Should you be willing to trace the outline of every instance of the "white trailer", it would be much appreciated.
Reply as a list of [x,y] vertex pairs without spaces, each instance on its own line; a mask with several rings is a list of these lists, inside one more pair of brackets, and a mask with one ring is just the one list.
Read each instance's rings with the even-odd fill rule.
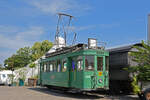
[[12,75],[12,71],[8,70],[2,70],[4,71],[0,71],[0,85],[10,85],[11,83],[11,77],[10,76]]

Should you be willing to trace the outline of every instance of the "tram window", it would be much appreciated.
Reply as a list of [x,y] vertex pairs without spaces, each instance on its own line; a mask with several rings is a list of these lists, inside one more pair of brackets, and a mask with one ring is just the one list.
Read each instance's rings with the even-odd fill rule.
[[66,60],[62,60],[62,72],[65,72],[67,69],[67,65]]
[[105,59],[106,71],[108,71],[109,67],[109,57],[107,55]]
[[72,60],[72,71],[75,71],[76,69],[76,57],[73,57]]
[[50,72],[54,71],[53,70],[53,64],[50,64]]
[[53,64],[53,69],[54,67],[53,71],[56,72],[57,72],[57,66],[55,61]]
[[75,69],[75,63],[76,62],[72,61],[72,71],[76,70]]
[[80,71],[84,68],[82,67],[83,65],[83,61],[82,56],[79,56],[77,59],[77,67],[78,71]]
[[49,62],[47,62],[46,65],[46,72],[49,72]]
[[44,72],[46,72],[46,63],[44,63]]
[[97,57],[97,70],[99,71],[103,71],[103,57]]
[[94,56],[85,56],[85,70],[94,70]]
[[79,70],[80,72],[83,68],[82,69],[83,61],[82,60],[78,60],[77,63],[78,72]]
[[59,59],[57,62],[57,72],[60,72],[61,70],[61,64]]
[[42,62],[41,66],[43,72],[44,70],[44,64]]

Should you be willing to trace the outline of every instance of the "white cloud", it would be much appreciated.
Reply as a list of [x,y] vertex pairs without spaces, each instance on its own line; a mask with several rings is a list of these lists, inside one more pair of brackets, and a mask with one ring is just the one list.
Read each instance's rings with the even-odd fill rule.
[[[42,34],[43,35],[45,33],[44,29],[41,27],[33,26],[35,27],[30,27],[26,29],[22,29],[16,28],[18,30],[13,31],[13,29],[11,33],[11,30],[8,29],[12,29],[14,28],[10,26],[6,27],[2,25],[0,25],[1,26],[0,28],[2,27],[5,29],[2,31],[0,31],[0,63],[2,63],[2,61],[13,54],[14,52],[15,51],[20,48],[27,46],[31,46],[34,42],[39,41],[39,40]],[[12,34],[13,32],[13,36]],[[6,33],[8,34],[5,34]]]
[[0,32],[0,48],[5,48],[14,49],[18,48],[16,49],[26,46],[31,46],[31,42],[32,43],[38,39],[40,35],[44,34],[44,29],[41,27],[32,27],[28,28],[29,29],[23,31],[19,31],[15,33],[14,33],[13,37],[11,34],[9,37],[3,34],[3,36]]
[[16,40],[33,40],[37,38],[41,35],[44,34],[44,29],[41,27],[37,27],[33,26],[35,27],[30,27],[28,30],[19,32],[18,33],[16,36]]
[[42,12],[47,13],[53,15],[59,12],[70,13],[77,13],[77,12],[79,13],[87,11],[92,8],[88,5],[84,4],[82,4],[82,5],[76,1],[74,0],[33,0],[29,2],[31,3],[30,4],[42,11]]
[[0,25],[0,33],[4,33],[2,34],[7,33],[13,33],[18,31],[18,28],[13,26],[4,25]]

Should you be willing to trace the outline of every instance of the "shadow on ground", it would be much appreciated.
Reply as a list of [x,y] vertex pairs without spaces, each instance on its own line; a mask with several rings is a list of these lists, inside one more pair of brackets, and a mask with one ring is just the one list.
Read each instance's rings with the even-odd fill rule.
[[27,88],[34,91],[35,91],[44,93],[55,96],[64,97],[78,99],[92,99],[90,100],[97,99],[102,99],[106,98],[104,99],[108,100],[106,99],[111,100],[139,100],[136,96],[126,95],[109,95],[104,93],[98,92],[90,94],[75,93],[71,93],[59,90],[50,89],[41,87],[37,87],[39,88]]
[[91,94],[93,95],[88,94],[76,93],[70,93],[63,91],[57,90],[53,90],[46,88],[42,88],[38,87],[40,88],[28,88],[28,89],[40,92],[45,93],[51,95],[63,97],[66,97],[78,99],[96,99],[105,98],[102,96],[95,95]]
[[115,99],[120,100],[139,100],[138,96],[136,95],[134,95],[130,93],[112,93],[111,91],[111,93],[104,91],[97,91],[99,92],[95,92],[103,95],[107,95],[105,97],[110,99],[108,100],[117,100]]

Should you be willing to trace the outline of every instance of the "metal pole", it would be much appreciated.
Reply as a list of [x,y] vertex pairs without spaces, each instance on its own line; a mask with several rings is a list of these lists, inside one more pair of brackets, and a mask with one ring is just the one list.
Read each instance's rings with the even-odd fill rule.
[[149,44],[150,40],[150,13],[148,16],[148,20],[147,31],[148,31],[147,36],[147,40]]
[[57,47],[60,47],[58,46],[59,44],[59,39],[58,41],[59,33],[59,24],[61,19],[61,15],[59,14],[58,13],[58,18],[57,27],[56,31],[55,40]]

